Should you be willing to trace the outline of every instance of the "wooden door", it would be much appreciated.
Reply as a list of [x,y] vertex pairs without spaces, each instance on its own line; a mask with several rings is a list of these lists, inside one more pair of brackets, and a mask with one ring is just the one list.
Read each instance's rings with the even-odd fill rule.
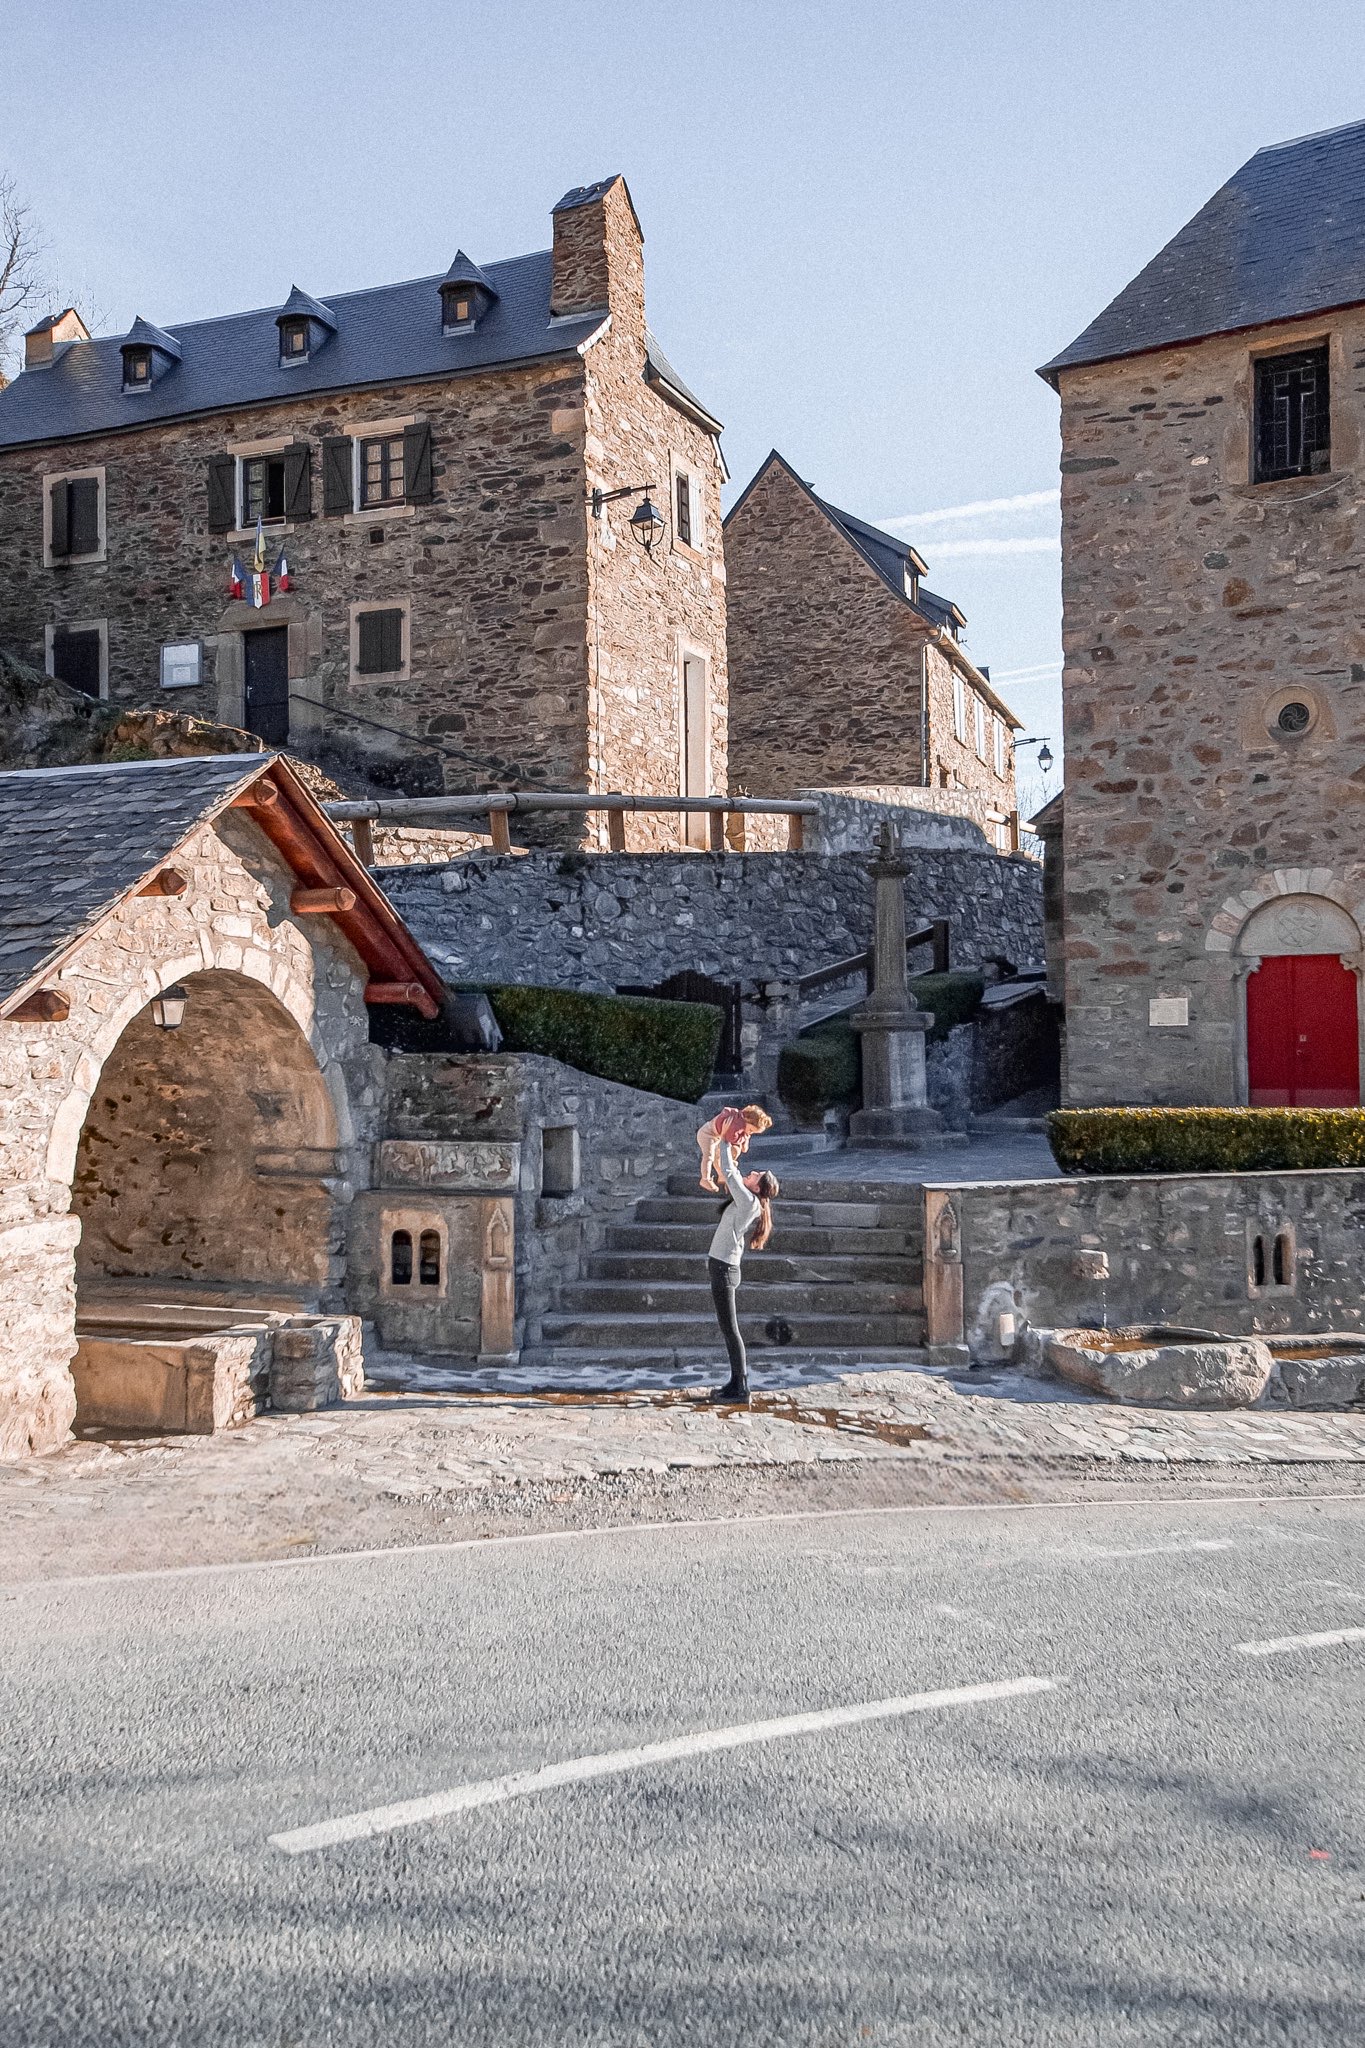
[[1249,1099],[1253,1106],[1350,1107],[1360,1106],[1357,977],[1334,955],[1280,955],[1265,959],[1247,980],[1247,1032]]
[[288,627],[251,630],[244,634],[244,726],[270,746],[286,747],[289,736],[288,667]]

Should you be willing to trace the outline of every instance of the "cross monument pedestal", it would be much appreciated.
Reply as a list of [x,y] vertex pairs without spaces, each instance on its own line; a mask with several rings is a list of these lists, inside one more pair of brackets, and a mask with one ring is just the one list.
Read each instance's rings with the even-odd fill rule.
[[875,883],[874,973],[870,997],[849,1019],[861,1038],[863,1107],[850,1117],[849,1136],[856,1144],[932,1150],[964,1142],[959,1133],[945,1131],[942,1115],[927,1104],[925,1037],[933,1024],[933,1014],[917,1010],[908,988],[904,878],[910,869],[890,821],[883,823],[869,871]]

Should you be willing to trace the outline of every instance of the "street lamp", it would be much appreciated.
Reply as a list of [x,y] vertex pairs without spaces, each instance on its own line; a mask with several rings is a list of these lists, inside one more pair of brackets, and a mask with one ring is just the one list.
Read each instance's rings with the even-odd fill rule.
[[1053,765],[1054,757],[1048,744],[1048,736],[1027,736],[1014,741],[1016,751],[1021,747],[1039,745],[1038,764],[1040,770],[1045,776]]
[[168,1031],[178,1029],[183,1022],[188,1002],[188,990],[182,985],[177,984],[167,988],[152,1000],[151,1011],[154,1023],[159,1027]]
[[654,484],[630,486],[610,491],[594,488],[590,500],[593,516],[600,520],[607,504],[626,498],[639,498],[640,502],[630,517],[629,526],[634,539],[650,554],[664,534],[666,522],[650,497]]

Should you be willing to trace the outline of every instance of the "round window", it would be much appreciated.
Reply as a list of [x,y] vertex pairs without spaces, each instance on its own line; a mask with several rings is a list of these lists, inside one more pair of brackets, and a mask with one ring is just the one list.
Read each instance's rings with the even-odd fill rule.
[[1294,735],[1306,731],[1312,722],[1312,713],[1308,704],[1298,700],[1293,700],[1280,707],[1276,721],[1277,729],[1282,733]]

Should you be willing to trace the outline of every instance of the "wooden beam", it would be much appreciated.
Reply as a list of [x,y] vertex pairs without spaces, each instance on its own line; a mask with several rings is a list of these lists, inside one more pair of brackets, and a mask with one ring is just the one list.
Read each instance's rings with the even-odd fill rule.
[[734,852],[745,853],[747,842],[747,829],[745,813],[738,811],[730,811],[726,817],[726,831],[729,845]]
[[280,802],[280,794],[277,784],[265,777],[261,777],[232,800],[232,807],[252,809],[270,809]]
[[512,850],[508,810],[502,808],[491,809],[488,815],[488,820],[493,851],[499,854],[510,854]]
[[726,822],[725,812],[718,810],[713,810],[708,813],[709,850],[713,853],[724,854],[727,849],[725,830]]
[[356,818],[352,823],[352,843],[357,860],[366,868],[374,867],[374,853],[372,827],[371,822],[368,818]]
[[5,1022],[32,1023],[65,1022],[70,1016],[70,998],[65,992],[54,989],[40,989],[26,998],[6,1015]]
[[423,985],[416,981],[384,981],[370,980],[364,991],[366,1004],[405,1006],[416,1008],[424,1017],[433,1018],[439,1014],[439,1006]]
[[354,909],[357,901],[356,891],[344,886],[335,887],[295,888],[290,895],[290,910],[293,915],[334,914]]
[[787,850],[792,851],[800,851],[804,849],[804,815],[794,810],[789,816]]
[[161,870],[147,881],[138,892],[139,897],[164,898],[177,897],[185,893],[188,883],[186,876],[176,868],[168,867]]
[[625,814],[623,810],[612,810],[607,813],[608,827],[608,842],[609,850],[614,853],[625,853],[626,847]]

